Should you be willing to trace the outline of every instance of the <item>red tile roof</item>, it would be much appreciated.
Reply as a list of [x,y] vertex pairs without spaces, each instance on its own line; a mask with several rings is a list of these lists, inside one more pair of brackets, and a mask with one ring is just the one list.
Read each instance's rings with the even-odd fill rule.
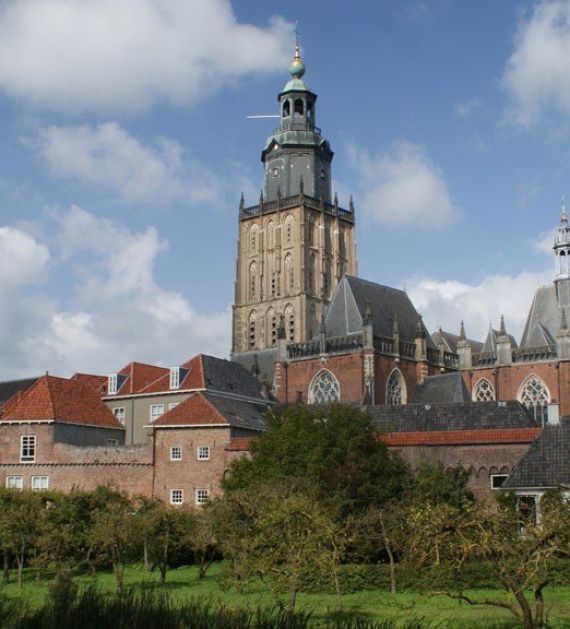
[[230,440],[230,442],[226,445],[225,450],[228,451],[248,451],[251,441],[257,437],[237,437]]
[[506,429],[487,429],[465,430],[437,431],[399,432],[380,435],[380,439],[388,446],[396,447],[417,446],[460,445],[465,445],[519,443],[532,443],[542,431],[538,428],[508,428]]
[[[206,387],[202,359],[202,355],[200,354],[181,365],[181,368],[188,370],[187,374],[179,384],[178,390],[198,389],[202,389]],[[170,391],[170,371],[168,368],[165,373],[160,377],[147,385],[143,389],[138,392],[142,393],[149,393],[166,392]]]
[[108,377],[94,374],[79,373],[75,373],[71,378],[71,380],[75,380],[83,382],[92,386],[96,391],[100,392],[104,392],[106,386],[108,381]]
[[7,409],[1,418],[1,422],[12,421],[51,420],[59,422],[81,424],[112,428],[123,429],[121,424],[104,404],[91,384],[83,381],[62,378],[46,375],[41,378]]
[[217,425],[227,425],[227,421],[223,415],[210,403],[202,393],[194,393],[187,399],[160,417],[154,424],[157,427],[163,426],[180,425],[200,425],[204,424]]
[[125,395],[139,393],[149,385],[166,375],[167,378],[170,370],[167,368],[136,362],[132,362],[121,369],[118,373],[127,377],[118,391],[117,395]]

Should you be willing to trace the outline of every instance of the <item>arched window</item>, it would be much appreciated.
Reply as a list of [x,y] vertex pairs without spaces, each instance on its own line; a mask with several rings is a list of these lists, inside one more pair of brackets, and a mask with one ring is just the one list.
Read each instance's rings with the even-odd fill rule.
[[277,342],[277,337],[278,323],[276,314],[272,307],[267,312],[266,320],[267,324],[267,337],[269,346],[272,347],[276,346]]
[[286,100],[283,105],[283,114],[282,114],[284,118],[289,117],[290,113],[290,101],[288,100]]
[[532,412],[536,420],[541,423],[546,423],[548,406],[551,400],[550,394],[544,382],[538,376],[531,375],[522,384],[518,394],[517,399],[527,408]]
[[285,275],[285,289],[287,294],[292,294],[294,291],[294,280],[293,259],[291,254],[287,254],[284,261]]
[[248,349],[254,349],[256,346],[256,315],[255,311],[252,311],[249,316],[248,327]]
[[494,401],[496,398],[495,390],[492,384],[486,379],[482,378],[477,383],[473,390],[472,400],[478,402]]
[[386,387],[386,405],[398,405],[405,404],[407,396],[406,393],[406,387],[405,382],[401,373],[398,369],[394,369],[389,376]]
[[340,385],[333,373],[325,369],[321,369],[313,378],[309,387],[308,400],[310,404],[329,404],[335,402],[340,401]]
[[290,214],[286,219],[285,224],[285,241],[287,245],[290,245],[292,241],[292,236],[293,218]]
[[304,113],[304,104],[302,99],[298,98],[296,98],[294,104],[294,113],[302,116]]
[[259,228],[258,225],[254,224],[250,229],[250,250],[253,252],[257,251],[259,238],[258,237]]
[[249,297],[250,301],[257,299],[257,266],[256,262],[252,262],[249,268]]
[[289,305],[285,308],[285,327],[287,339],[288,341],[293,342],[295,341],[295,314],[293,306]]

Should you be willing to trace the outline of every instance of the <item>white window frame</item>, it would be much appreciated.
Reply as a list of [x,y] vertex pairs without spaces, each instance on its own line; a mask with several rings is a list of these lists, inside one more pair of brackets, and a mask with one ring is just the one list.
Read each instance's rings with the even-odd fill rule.
[[[164,413],[164,404],[152,404],[150,407],[150,419],[151,423],[152,423],[159,419]],[[159,408],[163,409],[159,413],[155,413],[154,414],[153,409],[159,409]]]
[[179,405],[181,403],[179,402],[171,402],[170,404],[169,402],[168,409],[169,411],[173,409]]
[[210,446],[206,445],[199,445],[197,448],[197,460],[200,461],[206,461],[210,460]]
[[5,485],[7,489],[14,489],[23,490],[23,476],[17,475],[9,475],[11,476],[6,476]]
[[169,387],[171,390],[176,389],[178,389],[180,385],[180,368],[178,367],[172,367],[174,368],[170,368],[170,382]]
[[109,374],[108,379],[107,393],[110,395],[113,395],[117,393],[118,387],[118,374],[114,373],[115,374]]
[[[36,459],[37,441],[36,435],[21,435],[20,440],[20,463],[35,463]],[[28,454],[24,455],[24,448],[30,448],[30,446],[33,450],[33,454]]]
[[[183,458],[183,450],[181,446],[173,446],[171,447],[170,448],[170,461],[181,461]],[[176,453],[179,456],[175,456]]]
[[508,479],[509,475],[509,474],[502,473],[498,473],[496,474],[491,474],[490,477],[490,486],[493,491],[495,491],[499,490],[502,485],[502,484],[498,486],[494,486],[494,478],[499,477],[504,477],[503,483]]
[[[45,491],[49,491],[49,476],[43,475],[37,476],[32,476],[31,481],[31,490],[36,492]],[[45,480],[45,483],[41,482]]]
[[126,408],[124,407],[117,407],[113,408],[113,413],[118,421],[124,426],[126,421]]
[[184,503],[184,489],[170,489],[170,504],[174,506],[178,506]]
[[204,488],[197,488],[195,491],[195,504],[198,506],[202,506],[208,502],[210,493],[208,489]]

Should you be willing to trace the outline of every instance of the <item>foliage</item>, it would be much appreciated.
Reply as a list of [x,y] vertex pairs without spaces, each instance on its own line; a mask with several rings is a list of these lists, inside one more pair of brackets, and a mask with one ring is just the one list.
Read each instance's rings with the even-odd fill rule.
[[418,504],[429,505],[446,504],[458,508],[468,501],[472,503],[475,499],[473,493],[467,488],[470,472],[461,466],[445,466],[439,461],[423,461],[415,468],[413,481],[406,498],[408,502],[414,502]]
[[380,441],[368,415],[355,407],[337,404],[325,407],[290,406],[270,416],[268,430],[251,444],[251,458],[241,458],[232,462],[229,475],[224,482],[224,488],[228,491],[251,489],[260,484],[290,478],[305,479],[315,484],[321,500],[335,500],[339,502],[344,514],[365,509],[369,506],[382,504],[402,493],[409,478],[409,471],[397,455],[390,453],[384,444]]

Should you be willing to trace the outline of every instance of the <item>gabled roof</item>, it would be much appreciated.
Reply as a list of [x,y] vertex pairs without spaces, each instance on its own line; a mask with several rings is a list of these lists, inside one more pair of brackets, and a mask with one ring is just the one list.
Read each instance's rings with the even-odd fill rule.
[[251,374],[255,376],[257,380],[271,387],[273,383],[274,376],[275,362],[278,351],[274,348],[270,348],[253,352],[246,352],[232,355],[231,361],[239,364]]
[[[489,353],[496,352],[498,340],[500,336],[500,331],[490,328],[485,341],[481,350],[480,351],[484,353]],[[514,337],[510,334],[506,334],[511,344],[512,348],[517,348],[518,346],[516,341]]]
[[438,404],[411,404],[396,406],[368,406],[363,408],[371,417],[374,424],[380,432],[390,433],[400,432],[446,431],[465,430],[538,428],[537,424],[526,408],[516,401],[499,402],[491,401],[489,402],[473,402]]
[[[434,342],[438,347],[441,342],[444,346],[446,351],[457,353],[457,345],[461,339],[462,340],[460,336],[440,329],[431,335]],[[470,339],[464,339],[471,346],[473,353],[478,353],[482,351],[483,343]]]
[[160,378],[161,376],[169,374],[169,369],[159,366],[136,362],[131,362],[117,373],[126,377],[117,392],[117,395],[124,395],[138,393],[150,384]]
[[97,393],[89,383],[46,375],[41,378],[24,393],[16,403],[10,406],[0,420],[0,422],[10,422],[48,420],[59,422],[111,428],[125,430],[109,409],[104,404]]
[[512,473],[502,486],[506,489],[517,488],[557,488],[563,485],[570,486],[570,423],[564,422],[559,425],[547,425],[526,454],[515,467]]
[[21,394],[36,382],[39,378],[35,377],[33,378],[23,379],[0,382],[0,408],[2,408],[4,404],[14,396]]
[[[249,397],[262,398],[261,386],[258,380],[241,365],[237,363],[203,354],[199,354],[180,366],[186,372],[177,390],[211,389],[217,391]],[[139,393],[168,392],[170,383],[170,369],[165,372],[158,379],[141,389]]]
[[[414,341],[419,315],[405,291],[375,283],[351,276],[345,275],[341,280],[336,288],[325,317],[326,334],[330,337],[348,335],[362,331],[367,304],[370,304],[374,335],[392,337],[394,317],[398,320],[400,339],[407,341]],[[437,349],[429,333],[425,330],[428,347]]]
[[79,373],[75,373],[70,379],[83,382],[91,385],[94,389],[100,393],[104,392],[108,381],[108,377],[94,374]]
[[264,413],[268,410],[269,406],[266,402],[250,402],[232,399],[228,397],[208,392],[197,392],[171,410],[160,417],[154,424],[155,428],[177,426],[228,425],[234,427],[260,431],[266,428]]
[[[558,302],[555,284],[539,287],[535,292],[530,310],[525,326],[521,340],[521,348],[532,348],[541,347],[548,344],[554,344],[560,327],[561,309]],[[566,312],[567,320],[570,321],[570,309],[566,308]]]
[[434,404],[441,403],[452,403],[471,402],[471,397],[462,377],[461,373],[457,372],[426,377],[423,381],[417,384],[412,397],[412,403]]

